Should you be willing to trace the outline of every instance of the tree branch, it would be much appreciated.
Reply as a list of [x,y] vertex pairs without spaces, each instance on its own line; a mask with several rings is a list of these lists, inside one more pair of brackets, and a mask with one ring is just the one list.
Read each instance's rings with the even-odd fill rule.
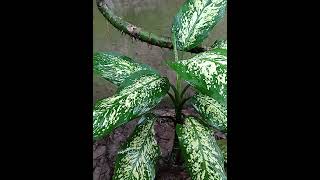
[[[159,47],[173,49],[173,46],[171,38],[169,37],[158,36],[152,33],[145,31],[141,28],[127,22],[122,19],[114,14],[108,6],[105,1],[106,0],[97,0],[97,5],[99,10],[106,19],[116,28],[122,32],[132,37],[140,40],[149,44],[154,45]],[[206,51],[212,49],[209,47],[197,47],[187,51],[193,53],[198,53]]]

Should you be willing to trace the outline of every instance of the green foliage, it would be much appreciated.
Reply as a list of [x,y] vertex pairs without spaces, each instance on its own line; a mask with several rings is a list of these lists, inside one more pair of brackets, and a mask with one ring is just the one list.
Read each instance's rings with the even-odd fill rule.
[[216,101],[215,99],[205,95],[198,93],[192,97],[192,102],[193,106],[199,113],[207,124],[225,132],[227,131],[227,108]]
[[94,72],[102,77],[116,85],[119,85],[127,78],[133,73],[142,70],[150,70],[155,72],[156,73],[151,67],[145,64],[141,64],[126,56],[119,54],[115,52],[96,52],[93,57],[93,68]]
[[[155,179],[156,165],[160,153],[155,136],[154,124],[157,118],[151,111],[163,98],[168,93],[176,107],[176,116],[172,118],[175,123],[177,137],[184,162],[191,178],[195,180],[227,180],[224,165],[227,161],[227,140],[215,140],[211,126],[223,132],[227,132],[227,40],[218,40],[213,43],[211,50],[198,54],[191,58],[184,60],[179,60],[177,50],[189,50],[197,46],[204,41],[208,34],[224,15],[227,0],[186,0],[175,17],[172,28],[172,32],[175,57],[175,61],[167,61],[168,66],[177,73],[177,87],[173,86],[166,77],[162,77],[158,72],[149,66],[138,62],[126,56],[112,52],[96,52],[93,57],[93,68],[95,73],[118,86],[116,93],[112,96],[98,101],[95,105],[93,111],[93,138],[97,140],[105,137],[118,127],[136,118],[141,118],[133,133],[127,141],[122,145],[117,157],[113,180],[124,179],[132,180],[145,179],[150,180]],[[196,89],[196,93],[191,99],[192,104],[201,117],[201,119],[189,116],[183,119],[182,106],[188,98],[183,97],[185,90],[181,90],[180,77]],[[169,91],[170,87],[174,90],[174,96]]]
[[177,49],[182,50],[189,50],[199,45],[208,35],[208,34],[213,28],[222,18],[224,14],[227,1],[225,0],[187,0],[182,6],[175,17],[174,20],[172,31],[177,41]]
[[152,114],[147,114],[141,118],[140,123],[135,129],[132,135],[122,147],[118,153],[115,169],[115,174],[113,177],[114,180],[121,180],[123,179],[130,180],[155,179],[155,168],[157,160],[160,155],[160,151],[157,142],[155,138],[154,124],[156,117]]
[[216,40],[212,46],[214,48],[218,48],[222,49],[227,50],[227,40],[223,40],[219,39],[221,40]]
[[218,140],[217,143],[222,153],[224,158],[224,162],[227,163],[227,140],[225,139],[220,139],[222,140]]
[[99,139],[110,133],[113,130],[123,124],[147,112],[161,101],[161,99],[165,96],[169,89],[169,83],[167,77],[162,77],[153,73],[145,70],[134,73],[126,79],[123,83],[123,88],[120,84],[120,89],[114,96],[101,100],[97,102],[94,108],[93,115],[93,131],[94,139]]
[[224,171],[224,167],[223,156],[213,136],[212,131],[204,126],[200,123],[193,117],[187,117],[183,125],[176,125],[176,132],[178,136],[180,145],[185,162],[187,166],[188,171],[190,174],[192,179],[197,180],[222,180],[227,179]]
[[202,53],[195,56],[191,58],[186,60],[174,61],[167,61],[167,64],[181,76],[185,80],[202,93],[211,97],[215,98],[218,102],[222,104],[226,104],[227,98],[227,58],[225,50],[221,49],[214,49],[214,50]]

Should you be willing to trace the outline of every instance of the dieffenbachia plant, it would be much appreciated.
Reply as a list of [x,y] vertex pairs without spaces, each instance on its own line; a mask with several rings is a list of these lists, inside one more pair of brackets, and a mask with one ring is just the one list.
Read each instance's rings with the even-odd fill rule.
[[[176,86],[172,85],[168,79],[151,67],[126,56],[113,52],[96,52],[93,57],[93,68],[95,73],[118,87],[116,93],[112,96],[98,101],[95,105],[93,111],[93,137],[95,141],[105,137],[118,127],[135,119],[140,119],[134,131],[127,141],[122,145],[118,153],[113,178],[126,180],[155,179],[157,162],[160,152],[155,136],[154,124],[159,117],[152,113],[152,109],[167,95],[171,98],[176,110],[176,116],[172,117],[176,130],[176,143],[186,168],[191,178],[197,180],[227,180],[225,165],[227,161],[227,146],[226,139],[215,139],[214,132],[219,131],[226,134],[227,128],[227,40],[218,40],[214,42],[209,50],[195,55],[191,58],[179,60],[178,51],[188,51],[198,46],[205,40],[209,33],[224,15],[226,7],[226,0],[186,0],[175,17],[172,27],[172,43],[174,47],[175,61],[166,61],[167,65],[177,73]],[[186,116],[182,113],[183,105],[188,99],[197,112],[199,116]],[[197,92],[191,97],[185,97],[186,90],[190,85]],[[182,83],[183,79],[189,84],[182,90]]]

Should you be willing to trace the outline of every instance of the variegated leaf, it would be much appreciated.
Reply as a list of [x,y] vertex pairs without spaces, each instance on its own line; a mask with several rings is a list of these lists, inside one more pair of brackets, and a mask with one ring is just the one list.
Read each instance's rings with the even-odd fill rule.
[[94,72],[116,85],[120,85],[123,81],[133,73],[142,70],[149,70],[154,71],[152,68],[145,64],[141,64],[136,62],[132,59],[126,56],[113,52],[98,52],[94,54],[93,59],[93,68]]
[[227,50],[227,40],[216,40],[212,46],[214,48],[218,48]]
[[192,104],[193,106],[202,117],[203,121],[211,126],[212,126],[224,132],[227,131],[227,107],[221,104],[215,100],[215,99],[197,92],[192,98]]
[[224,162],[227,163],[227,140],[225,139],[220,139],[222,140],[217,140],[217,143],[222,153],[224,158]]
[[135,129],[132,135],[127,141],[121,148],[118,154],[115,167],[115,173],[112,180],[151,180],[155,179],[155,168],[157,160],[160,155],[160,151],[159,147],[155,138],[154,124],[155,120],[155,116],[151,114],[148,114],[142,117],[141,122]]
[[179,141],[179,143],[189,174],[193,180],[227,180],[224,169],[223,157],[221,152],[215,140],[211,131],[200,123],[193,117],[187,117],[183,125],[177,124],[176,129],[177,134]]
[[[114,129],[127,122],[143,114],[148,111],[160,102],[163,97],[165,96],[169,89],[169,83],[167,77],[161,77],[149,71],[138,71],[130,76],[122,83],[127,85],[126,86],[120,87],[118,91],[114,96],[101,100],[97,102],[94,108],[93,115],[93,133],[94,139],[98,139],[110,133]],[[130,84],[127,82],[131,82]]]
[[213,28],[222,18],[224,16],[227,0],[187,0],[182,6],[175,17],[172,29],[174,37],[175,37],[177,45],[177,49],[182,50],[189,50],[199,45],[208,35],[208,34]]
[[167,64],[173,69],[185,80],[202,93],[211,97],[215,98],[221,104],[225,105],[227,101],[227,61],[226,50],[220,49],[214,49],[211,51],[205,52],[197,55],[191,59],[176,61],[167,61]]

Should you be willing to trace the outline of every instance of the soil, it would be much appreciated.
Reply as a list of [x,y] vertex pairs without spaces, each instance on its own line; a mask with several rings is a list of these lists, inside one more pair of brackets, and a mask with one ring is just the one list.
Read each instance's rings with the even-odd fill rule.
[[[116,154],[119,149],[121,144],[125,142],[127,138],[131,135],[139,119],[136,119],[118,128],[112,133],[105,138],[94,143],[93,146],[93,180],[110,180],[113,176]],[[167,162],[170,154],[172,150],[174,141],[174,126],[172,122],[167,122],[166,119],[159,119],[155,124],[156,138],[159,145],[160,146],[161,156],[158,162],[157,168],[157,174],[156,179],[161,180],[189,180],[190,178],[186,171],[183,167],[177,167],[169,166],[164,162]],[[162,109],[160,110],[155,110],[154,113],[158,115],[165,116],[174,116],[174,109]],[[189,108],[189,109],[184,110],[184,115],[193,114],[193,109]]]

